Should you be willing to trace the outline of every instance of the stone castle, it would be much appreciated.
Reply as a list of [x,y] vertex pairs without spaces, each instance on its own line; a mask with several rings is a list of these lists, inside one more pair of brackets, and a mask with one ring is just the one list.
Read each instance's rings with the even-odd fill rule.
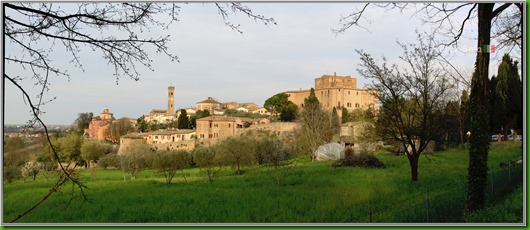
[[[361,109],[365,110],[370,108],[376,111],[379,109],[379,102],[374,93],[378,92],[372,89],[361,88],[357,88],[357,79],[350,76],[337,76],[335,72],[334,75],[325,75],[315,79],[315,86],[314,88],[315,94],[323,108],[330,110],[334,107],[339,110],[345,108],[350,112],[356,109]],[[290,100],[300,108],[304,108],[304,99],[308,97],[311,91],[309,90],[288,91],[284,92],[288,95]]]

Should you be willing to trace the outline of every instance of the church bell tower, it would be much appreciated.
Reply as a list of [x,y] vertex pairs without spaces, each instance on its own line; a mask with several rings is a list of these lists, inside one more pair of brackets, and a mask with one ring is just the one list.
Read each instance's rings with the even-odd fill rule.
[[174,86],[169,86],[168,89],[168,101],[167,114],[171,114],[175,112],[174,109]]

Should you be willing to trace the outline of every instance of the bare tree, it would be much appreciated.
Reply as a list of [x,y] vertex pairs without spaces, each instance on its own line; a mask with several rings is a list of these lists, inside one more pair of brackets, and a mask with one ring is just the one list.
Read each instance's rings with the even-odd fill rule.
[[[140,76],[137,68],[144,67],[154,71],[152,58],[147,50],[151,47],[171,60],[178,61],[178,57],[170,52],[167,46],[171,36],[150,37],[151,33],[145,33],[154,28],[162,28],[167,30],[172,23],[178,21],[179,6],[175,3],[50,3],[18,3],[3,3],[4,41],[13,48],[4,52],[4,65],[9,66],[19,65],[26,73],[22,75],[13,72],[11,68],[6,68],[4,74],[4,80],[11,83],[20,90],[33,118],[27,122],[27,128],[39,124],[43,126],[54,157],[59,162],[59,157],[48,135],[48,129],[40,117],[44,113],[41,107],[52,100],[45,99],[45,94],[50,88],[50,76],[70,77],[63,63],[54,63],[50,57],[53,51],[64,50],[61,55],[71,57],[71,62],[77,68],[84,70],[81,58],[79,54],[85,47],[100,53],[102,57],[114,70],[114,75],[117,84],[121,76],[129,77],[134,80],[138,80]],[[241,33],[240,27],[230,22],[229,15],[240,13],[265,24],[276,24],[274,19],[256,14],[249,8],[239,3],[214,4],[219,11],[226,25]],[[11,221],[15,221],[36,207],[45,200],[67,181],[72,181],[81,191],[85,200],[84,184],[68,170],[61,166],[61,170],[63,174],[41,201]],[[36,95],[32,95],[24,85],[35,84],[39,89]]]
[[300,119],[302,124],[295,132],[297,148],[302,151],[309,152],[311,161],[315,161],[316,155],[316,150],[319,146],[328,142],[331,140],[333,134],[329,115],[321,106],[316,96],[313,88],[311,88],[310,95],[304,99],[304,106],[302,111],[300,114]]
[[372,87],[378,89],[377,95],[382,105],[378,121],[380,129],[387,139],[399,142],[408,158],[411,168],[412,181],[418,181],[418,160],[421,153],[426,149],[429,142],[434,140],[435,135],[441,130],[436,119],[436,114],[443,110],[447,92],[452,86],[447,83],[447,76],[437,59],[440,54],[436,48],[432,36],[423,37],[418,33],[418,44],[410,45],[399,44],[405,52],[400,58],[408,68],[399,68],[397,64],[387,66],[385,57],[382,64],[378,64],[369,54],[359,50],[357,52],[362,57],[359,72],[362,76],[373,80]]
[[[510,18],[514,15],[519,15],[520,30],[515,29],[515,36],[511,35],[502,40],[503,46],[517,46],[518,34],[522,34],[522,19],[524,3],[508,3],[465,3],[461,4],[451,3],[434,3],[412,4],[380,3],[372,5],[390,10],[403,10],[410,5],[421,7],[414,14],[423,15],[423,21],[437,27],[437,33],[451,36],[451,39],[443,45],[448,46],[457,44],[467,26],[471,21],[478,20],[477,29],[477,45],[478,49],[475,67],[475,75],[471,82],[470,111],[471,128],[470,149],[470,158],[468,170],[468,187],[465,211],[470,212],[483,208],[485,203],[485,194],[487,182],[487,158],[489,146],[488,129],[489,114],[487,113],[488,75],[490,56],[488,49],[491,43],[493,22],[498,19],[502,21],[501,16],[504,12]],[[364,18],[363,14],[371,3],[367,3],[361,10],[357,10],[347,16],[340,19],[340,28],[333,31],[340,34],[353,26],[364,27],[360,24]],[[505,29],[501,27],[497,29],[500,33],[492,35],[499,37],[505,31],[512,31],[512,29]],[[463,19],[458,19],[457,12],[463,12],[467,15]],[[511,13],[506,10],[513,5],[519,10]],[[522,54],[523,41],[520,40]],[[504,24],[511,27],[510,23]]]

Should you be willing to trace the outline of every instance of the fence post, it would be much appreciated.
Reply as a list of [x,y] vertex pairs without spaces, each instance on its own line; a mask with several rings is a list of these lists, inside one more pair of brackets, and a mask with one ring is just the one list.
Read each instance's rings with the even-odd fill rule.
[[369,211],[370,219],[370,223],[372,223],[372,208],[370,205]]
[[491,192],[493,198],[494,192],[494,180],[493,178],[494,174],[493,167],[492,165],[492,169],[491,172],[492,170],[491,177]]
[[429,223],[429,189],[427,189],[427,192],[425,198],[425,205],[427,209],[427,223]]
[[512,185],[511,182],[511,164],[512,164],[510,160],[509,162],[509,185],[511,186]]

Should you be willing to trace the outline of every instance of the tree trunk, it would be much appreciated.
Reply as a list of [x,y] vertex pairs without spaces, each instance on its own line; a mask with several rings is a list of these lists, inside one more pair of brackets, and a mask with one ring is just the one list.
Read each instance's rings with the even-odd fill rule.
[[489,61],[490,57],[489,50],[484,49],[484,46],[490,44],[492,13],[494,4],[490,3],[478,3],[478,46],[481,51],[477,53],[477,57],[475,69],[476,74],[472,80],[472,85],[470,101],[470,108],[471,132],[469,157],[468,178],[467,195],[465,207],[466,212],[473,212],[484,207],[486,194],[487,180],[488,172],[487,163],[489,144],[488,132],[489,126],[488,99],[487,101],[488,91],[488,87]]
[[419,155],[407,155],[411,169],[411,177],[412,181],[418,181],[418,165]]
[[240,166],[239,160],[237,163],[237,175],[241,175]]

